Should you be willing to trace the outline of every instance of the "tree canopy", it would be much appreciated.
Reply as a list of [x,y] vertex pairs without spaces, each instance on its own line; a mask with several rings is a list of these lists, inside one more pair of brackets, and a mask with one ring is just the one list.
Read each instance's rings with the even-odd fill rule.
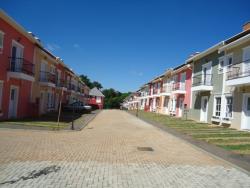
[[[116,89],[110,88],[108,89],[103,89],[102,92],[104,95],[105,96],[104,101],[104,108],[109,109],[119,109],[120,107],[120,105],[123,101],[130,93],[124,93],[114,90]],[[100,90],[104,87],[102,85],[100,82],[96,81],[94,81],[92,82],[90,78],[89,79],[87,75],[80,75],[80,79],[91,89],[95,87]]]
[[102,84],[97,81],[93,81],[93,82],[89,79],[87,75],[80,75],[80,77],[81,81],[82,81],[91,89],[95,87],[100,90],[101,89],[103,88]]
[[113,89],[114,88],[109,88],[111,89],[105,89],[102,91],[105,96],[104,101],[104,108],[109,109],[119,109],[120,107],[120,105],[123,101],[130,93],[122,93]]

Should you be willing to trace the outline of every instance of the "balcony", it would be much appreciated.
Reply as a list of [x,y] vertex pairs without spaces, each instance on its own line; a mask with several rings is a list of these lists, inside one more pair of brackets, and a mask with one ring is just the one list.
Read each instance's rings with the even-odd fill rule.
[[68,86],[68,90],[70,90],[72,92],[76,92],[77,90],[77,89],[76,85],[69,83]]
[[228,72],[225,74],[227,74],[226,81],[226,85],[229,86],[249,85],[250,85],[250,58],[249,60],[242,62],[231,65],[233,66],[228,67]]
[[67,90],[67,88],[66,83],[64,79],[57,79],[56,83],[56,87],[59,88],[64,89],[62,90]]
[[170,85],[164,85],[162,90],[161,95],[166,96],[170,96],[172,91],[172,84]]
[[28,61],[23,58],[9,57],[9,61],[10,61],[8,69],[8,77],[10,77],[18,79],[26,80],[34,82],[34,64]]
[[48,72],[40,71],[40,76],[39,81],[41,85],[51,87],[55,87],[56,85],[56,78],[55,74],[54,74],[50,72]]
[[172,89],[174,94],[185,94],[186,93],[186,89],[185,86],[186,86],[184,82],[177,82],[179,83],[175,83],[174,82],[173,87]]
[[212,81],[212,74],[201,74],[193,76],[193,78],[192,91],[211,91],[213,90]]

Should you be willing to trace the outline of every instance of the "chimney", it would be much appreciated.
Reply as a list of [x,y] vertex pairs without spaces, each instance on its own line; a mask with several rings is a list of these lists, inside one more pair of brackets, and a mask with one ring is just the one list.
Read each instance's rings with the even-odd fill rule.
[[246,22],[243,26],[243,31],[250,30],[250,21]]

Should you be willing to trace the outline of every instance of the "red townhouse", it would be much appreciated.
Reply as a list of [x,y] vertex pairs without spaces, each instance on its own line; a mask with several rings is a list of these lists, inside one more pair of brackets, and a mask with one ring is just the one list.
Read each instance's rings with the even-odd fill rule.
[[29,116],[30,112],[31,87],[34,80],[34,61],[33,63],[35,43],[40,45],[40,42],[30,34],[22,27],[18,24],[1,10],[0,13],[0,119],[19,118]]
[[190,65],[188,64],[184,64],[174,68],[173,73],[173,81],[172,100],[172,113],[178,117],[182,117],[184,113],[185,108],[188,109],[190,108],[191,102],[190,103],[191,98],[192,74],[192,70]]
[[149,99],[149,111],[154,112],[159,112],[161,107],[161,94],[163,86],[163,80],[162,82],[163,75],[162,75],[160,76],[159,76],[150,82],[149,91],[150,98]]
[[90,105],[94,108],[101,109],[103,109],[104,103],[104,96],[100,90],[95,87],[93,88],[89,91],[89,103],[88,101],[89,105]]
[[62,105],[64,105],[68,102],[66,101],[67,93],[67,84],[66,71],[65,71],[66,69],[64,64],[60,58],[57,58],[58,63],[56,69],[57,69],[56,76],[56,97],[57,95],[59,99],[61,99],[61,95],[63,95],[62,100]]

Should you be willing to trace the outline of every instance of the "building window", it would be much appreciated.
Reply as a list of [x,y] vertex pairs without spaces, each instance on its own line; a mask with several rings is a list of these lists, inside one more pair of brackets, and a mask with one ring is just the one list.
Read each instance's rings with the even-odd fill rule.
[[221,111],[221,97],[216,97],[215,100],[216,100],[215,103],[216,101],[215,110],[215,115],[216,117],[220,117]]
[[0,113],[2,113],[2,100],[3,86],[3,82],[0,81]]
[[232,118],[232,111],[233,101],[233,97],[229,96],[231,97],[226,97],[226,117],[228,118]]
[[0,29],[0,54],[2,52],[3,48],[3,46],[4,34]]
[[219,64],[218,71],[219,75],[221,73],[223,73],[224,65],[224,57],[221,57],[219,60]]
[[227,69],[230,69],[233,63],[233,54],[228,54],[226,58],[226,63]]

